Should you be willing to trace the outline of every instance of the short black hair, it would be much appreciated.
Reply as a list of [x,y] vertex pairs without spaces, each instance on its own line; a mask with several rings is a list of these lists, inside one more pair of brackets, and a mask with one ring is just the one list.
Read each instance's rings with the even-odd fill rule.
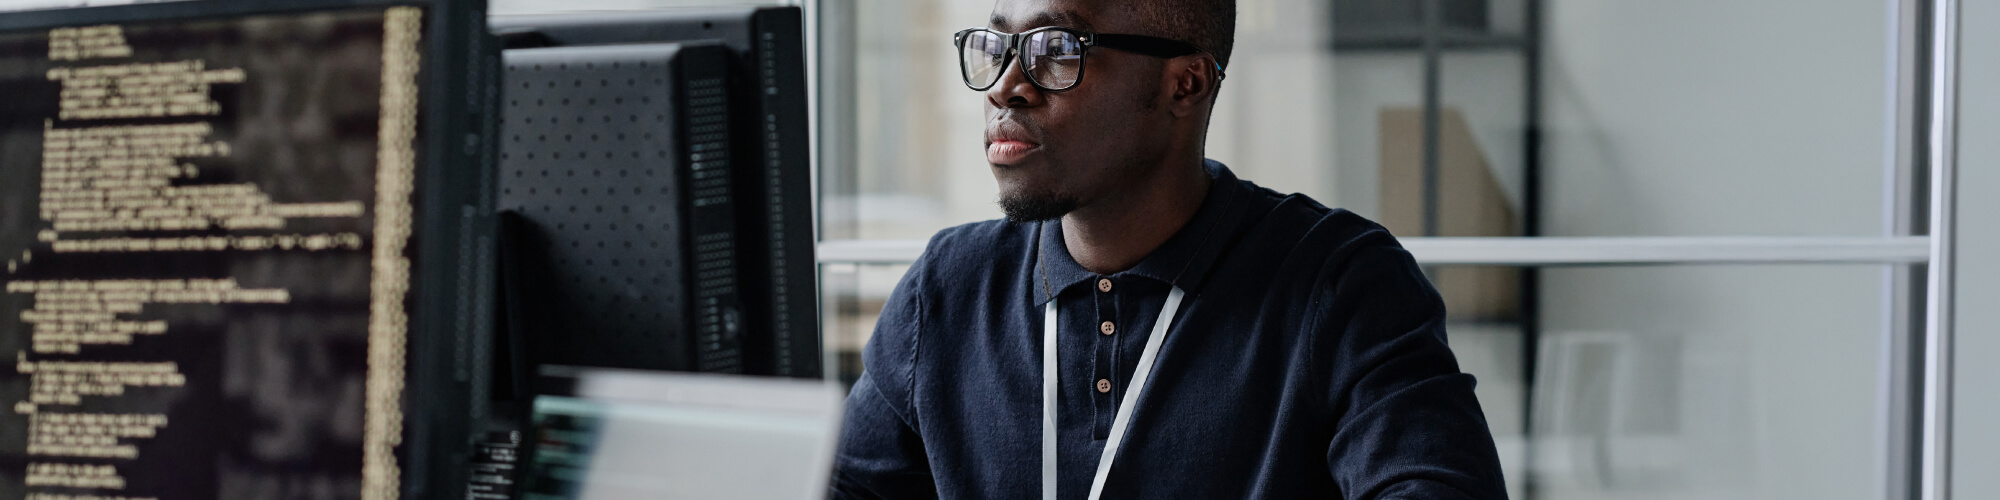
[[1236,19],[1236,0],[1140,0],[1127,3],[1149,28],[1157,32],[1147,34],[1189,42],[1213,54],[1219,64],[1227,68],[1233,48]]

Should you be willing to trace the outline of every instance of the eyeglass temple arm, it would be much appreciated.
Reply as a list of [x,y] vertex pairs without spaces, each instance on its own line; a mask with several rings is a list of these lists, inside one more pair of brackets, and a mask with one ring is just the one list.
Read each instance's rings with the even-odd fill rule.
[[1176,40],[1140,35],[1104,34],[1089,35],[1089,44],[1133,52],[1156,57],[1169,58],[1204,52],[1199,47]]
[[[1088,44],[1095,46],[1099,46],[1132,52],[1155,57],[1170,58],[1205,52],[1203,49],[1188,43],[1171,39],[1140,35],[1104,34],[1089,35]],[[1215,67],[1219,80],[1225,74],[1219,60],[1215,60]]]

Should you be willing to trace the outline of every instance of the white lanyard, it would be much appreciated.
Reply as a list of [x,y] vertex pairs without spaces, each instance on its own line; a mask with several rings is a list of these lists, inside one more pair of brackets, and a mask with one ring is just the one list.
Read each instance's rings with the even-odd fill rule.
[[[1129,425],[1131,414],[1140,395],[1146,387],[1160,348],[1184,296],[1182,289],[1174,287],[1170,292],[1141,354],[1129,388],[1123,395],[1098,464],[1088,498],[1092,500],[1099,499],[1114,458]],[[1046,500],[1055,500],[1057,488],[1057,326],[1059,322],[1056,299],[1051,298],[1046,306],[1043,345],[1043,437],[1042,497]]]

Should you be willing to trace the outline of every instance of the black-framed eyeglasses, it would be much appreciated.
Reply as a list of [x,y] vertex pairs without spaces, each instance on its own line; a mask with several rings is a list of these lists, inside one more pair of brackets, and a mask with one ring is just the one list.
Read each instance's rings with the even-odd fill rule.
[[[1170,58],[1206,52],[1193,44],[1171,39],[1140,35],[1116,34],[1099,34],[1050,25],[1017,34],[1002,33],[986,28],[969,28],[956,33],[953,40],[960,57],[962,75],[967,86],[976,91],[986,91],[1000,79],[1011,59],[1019,54],[1020,68],[1032,84],[1043,91],[1058,92],[1072,88],[1082,79],[1085,58],[1090,48],[1099,46],[1161,58]],[[1223,73],[1217,63],[1218,82]]]

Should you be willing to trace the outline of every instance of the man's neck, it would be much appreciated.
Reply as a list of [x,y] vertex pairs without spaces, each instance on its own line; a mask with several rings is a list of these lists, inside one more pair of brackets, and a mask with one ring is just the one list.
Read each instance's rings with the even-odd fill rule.
[[1193,166],[1178,166],[1161,169],[1158,173],[1122,190],[1121,194],[1066,214],[1062,220],[1064,243],[1071,257],[1084,268],[1096,274],[1105,275],[1130,269],[1179,231],[1194,215],[1203,203],[1212,180],[1198,158]]

